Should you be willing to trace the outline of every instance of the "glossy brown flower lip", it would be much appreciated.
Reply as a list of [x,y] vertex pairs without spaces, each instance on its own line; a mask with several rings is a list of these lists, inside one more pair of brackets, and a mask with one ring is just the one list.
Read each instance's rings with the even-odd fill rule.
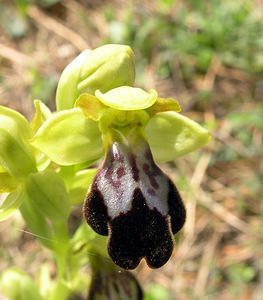
[[119,142],[115,142],[111,145],[104,161],[95,178],[84,204],[84,215],[89,225],[98,233],[102,235],[109,235],[108,250],[109,254],[114,262],[121,267],[125,269],[132,269],[136,268],[142,258],[145,258],[148,265],[153,268],[158,268],[165,264],[171,256],[173,249],[173,235],[181,229],[184,223],[186,214],[184,206],[178,191],[171,181],[154,162],[149,146],[144,140],[141,140],[131,147]]

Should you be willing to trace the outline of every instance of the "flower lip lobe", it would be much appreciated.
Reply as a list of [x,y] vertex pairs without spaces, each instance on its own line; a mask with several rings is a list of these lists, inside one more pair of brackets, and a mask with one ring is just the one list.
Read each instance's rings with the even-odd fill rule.
[[168,217],[163,216],[155,209],[151,210],[147,205],[143,195],[139,188],[134,191],[132,203],[132,208],[129,212],[122,214],[111,221],[110,226],[111,234],[108,247],[109,253],[115,263],[125,269],[132,269],[136,268],[142,258],[145,257],[149,267],[156,268],[160,267],[166,263],[172,254],[173,244],[172,235],[169,228]]
[[96,183],[93,183],[91,191],[89,194],[89,201],[85,201],[83,209],[84,216],[88,223],[93,229],[93,230],[99,234],[107,236],[108,234],[108,227],[107,222],[109,221],[109,217],[107,212],[107,208],[104,203],[103,196],[96,186]]

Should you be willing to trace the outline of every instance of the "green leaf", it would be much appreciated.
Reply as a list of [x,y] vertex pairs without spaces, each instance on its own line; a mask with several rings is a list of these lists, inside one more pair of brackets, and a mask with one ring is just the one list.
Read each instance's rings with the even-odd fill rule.
[[54,243],[58,242],[54,239],[54,234],[53,229],[50,223],[40,211],[35,208],[32,204],[30,199],[26,196],[21,206],[20,207],[20,211],[28,227],[38,239],[41,244],[50,249],[54,249]]
[[45,170],[47,171],[31,174],[27,179],[25,188],[26,194],[23,203],[20,208],[20,210],[27,225],[43,245],[53,250],[58,257],[59,264],[61,264],[60,258],[63,262],[63,256],[67,250],[68,237],[67,226],[67,221],[70,211],[70,205],[67,192],[63,181],[58,174],[50,170]]
[[122,86],[113,89],[109,91],[104,94],[98,89],[95,93],[96,97],[105,105],[118,110],[125,110],[125,111],[145,109],[153,105],[157,99],[157,93],[154,89],[147,92],[141,89],[128,86]]
[[182,115],[175,112],[163,112],[157,114],[152,118],[150,120],[145,129],[146,136],[156,161],[164,162],[173,160],[206,145],[211,139],[210,135],[208,131],[192,120]]
[[66,110],[55,114],[44,123],[37,132],[32,142],[33,146],[34,146],[43,152],[53,161],[61,165],[69,165],[81,163],[88,161],[97,159],[102,156],[103,152],[101,136],[97,123],[85,117],[79,108],[74,108],[76,109]]
[[[12,192],[11,192],[1,201],[0,199],[0,221],[2,221],[10,217],[19,207],[22,203],[24,198],[24,192],[21,186],[19,187],[18,187],[16,191]],[[0,178],[1,180],[1,176]]]
[[88,189],[94,178],[97,172],[97,169],[88,169],[86,170],[82,170],[77,172],[73,178],[71,187],[69,191],[69,195],[71,204],[75,205],[83,202],[87,193]]
[[30,202],[37,210],[54,223],[62,221],[62,222],[66,222],[70,212],[70,205],[67,192],[63,181],[59,175],[53,171],[49,170],[45,170],[45,171],[32,174],[27,178],[26,183],[26,190],[27,196],[30,200]]

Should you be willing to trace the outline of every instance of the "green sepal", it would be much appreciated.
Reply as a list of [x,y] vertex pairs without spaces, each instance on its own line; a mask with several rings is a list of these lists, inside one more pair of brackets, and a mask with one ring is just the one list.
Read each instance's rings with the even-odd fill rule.
[[103,153],[101,135],[97,123],[87,118],[79,108],[76,108],[59,112],[53,115],[40,127],[32,141],[32,145],[34,146],[44,153],[54,162],[61,165],[69,165],[83,163],[87,161],[95,160],[101,157]]
[[163,112],[157,114],[150,119],[145,129],[145,133],[154,157],[157,162],[165,162],[173,160],[188,153],[196,150],[205,145],[210,141],[211,137],[207,130],[194,121],[182,115],[175,112]]
[[57,110],[69,109],[73,107],[76,99],[83,93],[93,94],[98,89],[105,92],[113,88],[124,85],[133,85],[135,76],[134,56],[130,46],[109,44],[102,46],[91,51],[89,50],[85,50],[66,67],[61,76],[58,85],[56,96],[56,100]]
[[13,268],[5,271],[1,274],[0,281],[0,289],[5,297],[8,297],[4,299],[17,300],[44,300],[41,296],[38,290],[31,277],[28,275],[23,271],[17,268]]
[[12,110],[2,106],[0,106],[0,163],[5,169],[9,174],[18,179],[24,178],[30,173],[36,171],[36,164],[33,152],[33,150],[27,141],[32,137],[32,132],[29,124],[25,118],[20,114]]
[[103,104],[114,109],[127,111],[136,110],[140,110],[148,108],[154,104],[158,97],[157,92],[153,89],[147,92],[139,88],[132,87],[128,86],[123,86],[112,89],[105,93],[99,90],[96,90],[95,95]]
[[97,172],[97,169],[85,169],[87,170],[82,170],[77,172],[74,177],[73,177],[71,186],[69,191],[69,195],[70,201],[72,205],[76,205],[82,203],[83,203],[89,187],[93,180]]
[[15,191],[11,192],[7,195],[6,196],[2,202],[0,200],[0,221],[2,221],[8,218],[19,208],[22,203],[24,199],[24,191],[21,185]]

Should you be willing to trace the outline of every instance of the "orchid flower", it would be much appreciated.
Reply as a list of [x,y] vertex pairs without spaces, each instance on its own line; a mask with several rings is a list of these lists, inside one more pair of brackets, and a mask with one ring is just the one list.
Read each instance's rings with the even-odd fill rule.
[[[125,269],[134,269],[144,257],[151,268],[158,268],[165,264],[173,253],[173,237],[182,227],[185,221],[186,213],[180,194],[168,175],[163,172],[157,164],[174,160],[207,144],[211,137],[205,128],[180,113],[180,105],[175,99],[159,97],[154,89],[147,91],[133,86],[135,77],[133,52],[128,46],[118,45],[106,45],[93,50],[87,50],[82,53],[65,68],[59,81],[56,98],[57,112],[52,113],[40,102],[36,102],[36,113],[30,125],[22,115],[0,106],[0,192],[10,192],[0,209],[0,218],[4,219],[22,204],[21,209],[28,222],[34,223],[36,233],[43,232],[48,236],[50,220],[57,226],[57,219],[64,223],[70,212],[70,205],[77,204],[83,200],[79,191],[84,182],[88,189],[83,208],[83,213],[87,222],[98,234],[108,236],[108,252],[114,263]],[[72,176],[69,181],[62,176],[64,166],[71,166],[75,168]],[[95,173],[93,169],[85,169],[101,158],[102,162]],[[46,227],[39,230],[38,221],[43,217],[49,220]],[[33,206],[38,208],[32,213]]]
[[109,255],[116,264],[125,269],[134,269],[144,257],[150,267],[157,268],[165,264],[172,254],[173,246],[173,235],[181,229],[185,220],[185,209],[180,194],[173,183],[165,173],[155,163],[173,160],[202,146],[208,142],[210,137],[207,131],[195,122],[178,113],[180,109],[178,102],[171,98],[160,98],[155,90],[145,91],[138,88],[127,86],[121,86],[103,93],[97,89],[94,95],[86,93],[81,94],[76,101],[74,108],[62,111],[47,120],[37,133],[32,144],[43,151],[54,161],[60,164],[69,165],[79,163],[92,162],[105,156],[90,187],[85,200],[83,210],[86,221],[98,234],[109,235],[108,248]]

